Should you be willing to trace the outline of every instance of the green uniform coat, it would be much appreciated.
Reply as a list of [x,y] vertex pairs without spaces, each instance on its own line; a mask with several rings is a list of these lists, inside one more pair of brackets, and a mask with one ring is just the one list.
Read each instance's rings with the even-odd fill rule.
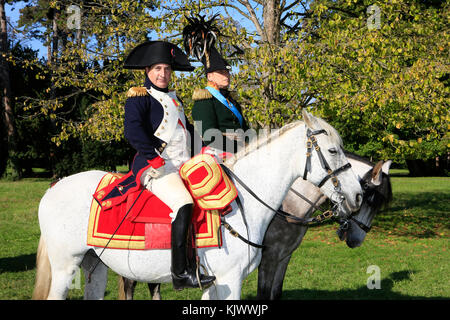
[[[234,115],[232,111],[211,95],[209,91],[205,89],[196,89],[193,95],[194,105],[192,111],[192,115],[194,122],[201,121],[202,124],[200,133],[203,139],[206,130],[211,129],[217,129],[224,133],[228,130],[234,130],[241,129],[245,132],[249,128],[244,118],[242,128],[239,122],[238,118]],[[221,141],[217,141],[213,138],[210,140],[204,138],[204,143],[208,145],[225,151],[234,153],[237,151],[238,143],[237,141],[231,140],[224,136],[223,136]],[[230,95],[228,91],[224,90],[219,90],[239,111],[242,115],[242,108]],[[227,146],[232,146],[233,150],[229,150]],[[223,150],[226,146],[227,150]]]

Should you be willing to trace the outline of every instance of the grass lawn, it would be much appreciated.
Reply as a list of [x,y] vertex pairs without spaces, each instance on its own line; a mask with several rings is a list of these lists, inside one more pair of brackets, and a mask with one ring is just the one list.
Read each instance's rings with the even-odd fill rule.
[[[300,248],[295,252],[288,268],[283,290],[283,299],[450,299],[450,254],[449,250],[450,226],[449,220],[450,206],[450,178],[411,178],[398,171],[392,179],[394,199],[389,209],[382,213],[375,219],[373,228],[360,248],[350,249],[343,243],[339,241],[335,233],[335,226],[326,226],[311,228],[306,235]],[[50,179],[25,179],[17,182],[0,179],[0,299],[29,299],[33,290],[35,271],[35,254],[40,233],[37,217],[39,200],[44,194],[49,185]],[[164,284],[161,291],[163,299],[198,299],[202,296],[199,290],[184,290],[180,292],[173,291],[170,284]],[[257,273],[253,272],[243,283],[242,299],[255,299],[257,280]],[[373,272],[367,273],[369,266],[377,266],[380,273],[380,289],[368,290],[366,283]],[[105,299],[117,299],[117,277],[111,270]],[[69,293],[69,299],[81,299],[83,294],[83,278]],[[141,282],[136,289],[135,299],[149,299],[148,288]]]

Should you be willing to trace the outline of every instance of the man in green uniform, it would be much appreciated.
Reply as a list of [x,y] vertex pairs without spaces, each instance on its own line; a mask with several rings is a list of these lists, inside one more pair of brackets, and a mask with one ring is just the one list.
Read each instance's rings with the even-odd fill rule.
[[232,153],[236,153],[244,145],[243,134],[249,128],[242,114],[241,106],[232,98],[228,89],[230,82],[230,65],[224,60],[216,49],[212,47],[208,55],[203,55],[202,62],[205,67],[205,71],[208,81],[207,87],[203,89],[196,89],[193,94],[194,105],[192,111],[192,116],[197,130],[201,135],[205,143],[213,148]]

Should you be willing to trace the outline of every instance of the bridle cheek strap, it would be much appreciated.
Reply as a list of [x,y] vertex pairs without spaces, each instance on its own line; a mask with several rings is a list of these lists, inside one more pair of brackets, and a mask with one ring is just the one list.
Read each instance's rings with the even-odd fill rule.
[[325,163],[319,147],[316,140],[315,135],[323,133],[323,134],[327,134],[325,130],[321,129],[323,130],[311,131],[308,127],[307,132],[307,139],[308,137],[307,144],[306,163],[303,178],[305,180],[307,180],[307,176],[308,172],[311,172],[311,162],[312,148],[314,147],[319,154],[319,158],[322,167],[328,166],[325,160]]
[[328,173],[317,186],[317,187],[321,188],[331,177],[334,187],[337,189],[339,186],[339,182],[336,176],[340,173],[350,168],[352,164],[348,163],[334,171],[332,171],[328,164],[319,147],[316,140],[315,135],[320,134],[327,134],[325,130],[321,130],[311,131],[308,127],[307,132],[307,146],[306,161],[303,179],[307,181],[307,176],[308,172],[311,172],[311,157],[313,146],[316,151],[318,155],[321,165]]

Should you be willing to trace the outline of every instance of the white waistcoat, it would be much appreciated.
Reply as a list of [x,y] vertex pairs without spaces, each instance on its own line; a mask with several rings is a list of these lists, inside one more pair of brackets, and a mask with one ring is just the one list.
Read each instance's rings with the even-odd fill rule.
[[[163,107],[164,113],[163,118],[154,135],[163,141],[167,144],[164,150],[160,155],[166,161],[166,165],[172,166],[178,170],[181,165],[186,161],[190,159],[190,150],[188,146],[188,133],[186,129],[186,124],[184,110],[182,105],[177,98],[175,92],[173,91],[167,93],[159,91],[151,87],[150,89],[147,89],[148,93],[154,97]],[[179,120],[181,121],[182,125],[180,125]]]

